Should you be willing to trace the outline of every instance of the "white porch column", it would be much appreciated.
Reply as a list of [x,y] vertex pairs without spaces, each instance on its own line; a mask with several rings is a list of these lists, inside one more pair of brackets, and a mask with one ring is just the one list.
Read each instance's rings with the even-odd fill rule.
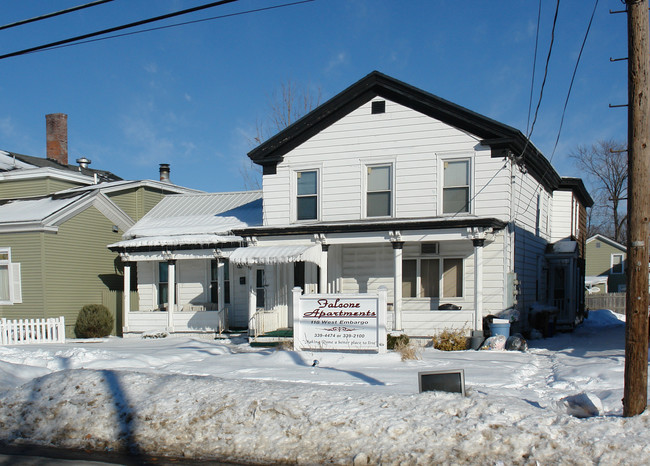
[[394,295],[393,299],[394,321],[394,331],[403,331],[402,318],[402,271],[403,241],[393,241],[392,243],[394,254]]
[[225,303],[224,298],[225,277],[225,273],[224,269],[225,265],[220,259],[217,259],[217,283],[218,291],[217,289],[218,295],[218,311],[223,311]]
[[175,301],[176,303],[175,290],[176,286],[175,277],[175,260],[168,260],[168,310],[167,308],[168,315],[168,331],[173,331],[174,327],[173,318],[173,314],[176,309]]
[[320,269],[320,281],[319,285],[321,293],[328,293],[328,256],[329,244],[321,244],[322,250]]
[[123,287],[123,303],[122,316],[123,332],[128,331],[129,321],[129,316],[131,304],[130,303],[130,293],[131,271],[131,266],[129,262],[124,262]]
[[485,239],[473,239],[474,253],[474,302],[475,314],[474,331],[482,331],[483,305],[483,248]]
[[249,336],[251,331],[250,326],[251,322],[256,312],[256,274],[255,267],[252,266],[248,266],[247,274],[248,290],[249,328]]

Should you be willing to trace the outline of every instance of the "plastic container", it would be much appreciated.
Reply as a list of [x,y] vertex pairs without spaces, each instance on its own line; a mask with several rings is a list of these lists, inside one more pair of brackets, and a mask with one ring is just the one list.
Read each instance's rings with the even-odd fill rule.
[[504,335],[507,339],[510,335],[510,322],[506,319],[493,319],[492,323],[490,323],[490,331],[492,336],[497,335]]

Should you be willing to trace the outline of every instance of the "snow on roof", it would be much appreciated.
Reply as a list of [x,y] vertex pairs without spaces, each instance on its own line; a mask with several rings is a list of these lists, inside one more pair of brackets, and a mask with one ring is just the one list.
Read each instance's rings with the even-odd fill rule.
[[163,236],[152,236],[121,241],[107,246],[109,249],[113,249],[139,247],[168,247],[192,245],[199,245],[238,242],[242,241],[242,238],[238,236],[228,235],[204,234],[189,234],[187,235]]
[[16,169],[33,168],[34,166],[15,158],[13,155],[5,151],[0,150],[0,171],[7,171]]
[[563,240],[552,244],[552,250],[554,254],[569,254],[574,253],[577,247],[577,241]]
[[11,200],[5,203],[0,203],[0,224],[20,222],[28,222],[41,221],[62,209],[72,204],[84,196],[80,195],[78,196],[59,198],[54,198],[50,196],[42,198]]
[[201,193],[201,191],[155,180],[121,180],[117,181],[103,182],[96,184],[72,188],[61,191],[58,193],[69,193],[90,191],[99,189],[106,192],[116,191],[122,189],[146,186],[171,192],[180,193]]
[[[166,197],[123,235],[125,240],[154,237],[169,236],[196,235],[199,241],[199,235],[213,235],[229,236],[228,233],[234,229],[262,225],[262,203],[260,191],[248,192],[170,195]],[[168,238],[168,242],[176,241]]]

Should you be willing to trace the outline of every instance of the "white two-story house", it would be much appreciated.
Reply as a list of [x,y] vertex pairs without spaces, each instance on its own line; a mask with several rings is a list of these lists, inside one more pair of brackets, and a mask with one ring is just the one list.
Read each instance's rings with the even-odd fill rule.
[[[227,268],[229,319],[259,331],[292,326],[291,291],[296,285],[309,293],[373,293],[383,286],[388,290],[388,328],[415,337],[427,337],[450,327],[480,332],[484,317],[509,311],[527,328],[529,310],[536,304],[561,306],[565,322],[572,325],[580,313],[584,282],[584,209],[593,203],[579,178],[561,178],[547,160],[521,132],[378,72],[371,73],[247,154],[253,162],[263,167],[262,222],[232,227],[226,248],[213,244],[208,259]],[[572,210],[558,209],[563,218],[555,217],[554,201],[569,194]],[[576,226],[560,239],[554,233],[573,221]],[[202,286],[204,301],[209,284],[206,279]],[[137,286],[155,286],[155,279],[149,282]],[[112,249],[124,252],[119,243]],[[219,290],[227,284],[218,280]]]

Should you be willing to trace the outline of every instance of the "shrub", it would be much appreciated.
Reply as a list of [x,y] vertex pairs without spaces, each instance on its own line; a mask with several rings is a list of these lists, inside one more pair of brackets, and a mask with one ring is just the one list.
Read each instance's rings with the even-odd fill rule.
[[110,335],[113,328],[114,319],[107,307],[100,304],[90,304],[84,306],[79,313],[76,322],[74,331],[78,338],[98,338]]
[[433,348],[444,351],[460,351],[468,349],[468,340],[464,329],[451,330],[447,329],[433,337]]
[[402,361],[409,360],[420,360],[420,349],[408,340],[408,336],[406,339],[402,339],[398,340],[395,344],[394,350],[399,353],[400,353]]
[[409,342],[409,338],[407,335],[403,334],[396,336],[395,336],[388,334],[387,337],[387,349],[390,350],[395,350],[397,345],[399,341],[400,342],[404,344],[408,344]]

